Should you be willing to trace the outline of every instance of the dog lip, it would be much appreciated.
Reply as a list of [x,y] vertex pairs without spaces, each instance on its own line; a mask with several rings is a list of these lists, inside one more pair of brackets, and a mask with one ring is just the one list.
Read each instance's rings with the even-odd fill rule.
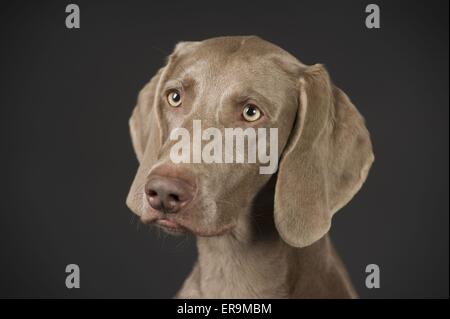
[[176,230],[181,230],[181,228],[179,224],[174,221],[168,219],[162,218],[164,219],[159,219],[155,222],[159,225],[165,227],[169,229]]

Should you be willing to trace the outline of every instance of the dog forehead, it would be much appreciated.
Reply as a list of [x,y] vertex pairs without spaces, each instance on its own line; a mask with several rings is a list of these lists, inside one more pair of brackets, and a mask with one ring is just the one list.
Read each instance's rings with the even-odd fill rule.
[[270,88],[277,84],[296,81],[298,77],[298,70],[304,65],[294,57],[284,50],[271,43],[254,36],[244,37],[225,37],[215,38],[199,42],[185,42],[178,44],[171,59],[173,76],[181,79],[190,77],[196,81],[211,85],[216,84],[220,87],[224,84],[228,86],[233,83],[252,83],[252,85],[259,83]]
[[256,36],[227,36],[208,39],[203,41],[191,42],[181,42],[177,44],[172,55],[173,60],[178,60],[179,63],[186,64],[192,64],[193,61],[206,61],[211,65],[223,65],[230,61],[244,60],[253,60],[254,62],[275,59],[291,65],[302,65],[302,63],[289,53],[278,46],[262,39]]
[[261,56],[274,54],[290,56],[290,54],[281,48],[272,43],[271,43],[256,36],[229,36],[227,37],[221,37],[213,38],[198,42],[197,48],[199,52],[204,51],[208,53],[212,53],[214,55],[223,55],[227,56],[234,55],[240,55],[244,56],[248,54],[254,56]]

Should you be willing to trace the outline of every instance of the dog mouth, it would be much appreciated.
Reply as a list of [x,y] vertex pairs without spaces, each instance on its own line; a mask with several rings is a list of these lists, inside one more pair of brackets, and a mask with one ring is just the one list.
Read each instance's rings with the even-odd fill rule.
[[140,216],[140,220],[142,224],[149,225],[153,225],[166,231],[170,233],[174,233],[178,234],[187,232],[187,229],[171,218],[168,218],[162,214],[152,210],[147,210]]
[[199,236],[206,237],[211,237],[224,235],[229,232],[235,227],[235,223],[231,223],[217,229],[216,227],[205,229],[196,227],[190,222],[184,218],[177,218],[174,216],[168,216],[150,209],[144,212],[144,214],[140,216],[140,219],[143,224],[149,225],[153,225],[161,229],[170,234],[177,235],[189,233]]
[[186,231],[186,229],[176,222],[175,221],[164,218],[160,219],[155,220],[155,224],[159,227],[163,228],[163,229],[168,231],[171,233],[185,233]]

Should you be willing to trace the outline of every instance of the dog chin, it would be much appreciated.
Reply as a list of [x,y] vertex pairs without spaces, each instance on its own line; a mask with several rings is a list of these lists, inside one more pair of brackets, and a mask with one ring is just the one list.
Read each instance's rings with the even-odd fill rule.
[[190,231],[181,226],[177,223],[176,222],[165,219],[159,219],[153,222],[158,228],[162,229],[167,233],[171,235],[181,235],[186,233]]
[[218,229],[194,229],[188,226],[172,220],[162,219],[158,219],[153,222],[158,228],[163,229],[167,233],[171,235],[175,235],[192,234],[196,236],[203,237],[210,237],[221,236],[226,234],[230,232],[234,227],[234,225],[225,226]]
[[196,236],[201,237],[213,237],[222,236],[227,234],[232,231],[233,227],[234,229],[234,224],[232,225],[227,225],[222,227],[200,228],[196,228],[190,227],[186,225],[182,225],[181,228]]
[[163,215],[151,209],[147,209],[141,216],[140,214],[140,219],[143,224],[153,225],[161,229],[167,233],[171,235],[178,235],[187,234],[187,233],[202,237],[208,237],[219,236],[224,235],[230,232],[236,225],[233,223],[219,227],[213,227],[213,225],[210,227],[195,227],[194,225],[190,225],[192,222],[187,221],[186,219],[174,218],[167,218]]

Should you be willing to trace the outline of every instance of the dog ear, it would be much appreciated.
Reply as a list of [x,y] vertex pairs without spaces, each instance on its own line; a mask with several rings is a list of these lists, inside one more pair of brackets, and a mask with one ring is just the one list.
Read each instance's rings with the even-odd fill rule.
[[142,161],[147,143],[149,132],[150,119],[149,118],[155,102],[155,97],[159,80],[163,71],[162,67],[157,73],[143,88],[139,93],[137,103],[129,120],[129,124],[133,147],[139,162]]
[[150,122],[149,118],[155,102],[155,96],[157,91],[157,87],[160,81],[161,76],[165,68],[182,55],[186,55],[192,52],[201,42],[189,41],[185,42],[179,42],[175,47],[172,53],[168,57],[167,62],[167,66],[160,69],[154,77],[144,87],[139,94],[137,104],[132,113],[129,123],[133,147],[139,162],[142,161],[148,139]]
[[294,127],[281,157],[275,192],[275,225],[282,239],[289,244],[296,247],[303,247],[312,244],[328,232],[333,214],[349,202],[365,181],[374,158],[369,134],[364,124],[364,120],[345,93],[331,83],[328,73],[322,65],[314,65],[306,68],[300,80],[299,106]]

